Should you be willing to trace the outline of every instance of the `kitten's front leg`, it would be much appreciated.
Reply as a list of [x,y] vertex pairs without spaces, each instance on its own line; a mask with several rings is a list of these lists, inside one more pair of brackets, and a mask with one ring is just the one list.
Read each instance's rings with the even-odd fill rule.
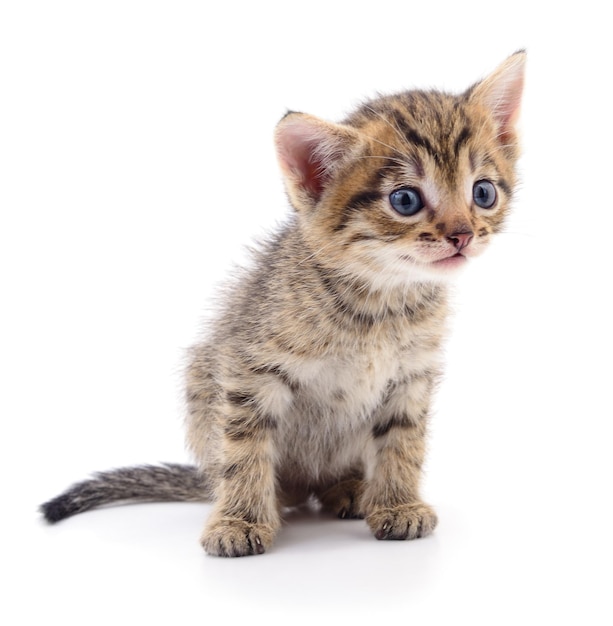
[[223,447],[224,468],[221,483],[216,493],[216,505],[207,523],[201,541],[207,553],[219,556],[241,556],[264,553],[271,545],[280,525],[279,507],[277,501],[275,481],[273,435],[277,425],[275,419],[258,411],[252,398],[244,394],[228,393],[229,416],[224,428]]
[[433,375],[429,372],[395,385],[378,415],[372,430],[374,453],[369,477],[361,505],[368,524],[377,539],[412,539],[426,536],[433,531],[437,523],[436,513],[420,499],[419,488],[425,451],[425,439],[428,408]]

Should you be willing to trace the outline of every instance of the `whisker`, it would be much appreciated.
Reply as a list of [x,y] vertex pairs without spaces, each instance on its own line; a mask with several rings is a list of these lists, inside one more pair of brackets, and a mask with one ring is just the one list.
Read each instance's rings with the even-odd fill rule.
[[397,148],[389,144],[369,135],[365,135],[365,137],[376,143],[381,145],[389,149],[398,154],[401,158],[403,165],[407,165],[412,166],[413,164],[410,159],[407,155]]
[[399,165],[403,166],[412,165],[412,164],[400,159],[393,157],[386,156],[380,155],[363,155],[357,158],[361,159],[365,159],[374,158],[384,159],[388,161],[391,161]]

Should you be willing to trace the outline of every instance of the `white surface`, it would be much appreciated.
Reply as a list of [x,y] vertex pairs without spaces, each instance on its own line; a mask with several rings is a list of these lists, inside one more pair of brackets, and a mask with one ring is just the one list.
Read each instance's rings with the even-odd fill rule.
[[[539,14],[534,3],[461,2],[452,6],[405,2],[272,3],[122,2],[5,2],[0,9],[0,260],[2,286],[1,363],[2,558],[4,623],[91,624],[274,623],[344,623],[497,624],[611,624],[612,541],[611,524],[611,243],[612,239],[610,85],[612,50],[604,5],[586,1],[580,8]],[[36,505],[92,471],[133,463],[188,460],[182,446],[180,386],[183,350],[195,339],[216,285],[243,256],[242,247],[281,218],[286,206],[272,148],[272,127],[288,107],[337,120],[364,96],[416,86],[463,89],[524,45],[530,53],[524,116],[523,186],[508,233],[460,281],[445,379],[435,406],[425,493],[440,515],[440,525],[432,539],[403,543],[375,542],[362,523],[299,514],[288,519],[273,550],[262,557],[223,561],[203,555],[197,542],[209,505],[146,505],[100,510],[48,528],[36,517]]]

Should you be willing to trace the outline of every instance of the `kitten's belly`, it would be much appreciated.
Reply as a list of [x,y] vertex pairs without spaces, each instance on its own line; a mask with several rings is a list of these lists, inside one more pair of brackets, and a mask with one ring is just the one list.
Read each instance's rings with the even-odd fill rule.
[[336,407],[332,407],[302,403],[295,403],[293,416],[279,428],[278,437],[279,463],[280,475],[290,480],[294,477],[298,482],[317,483],[333,476],[339,476],[352,467],[362,467],[370,429],[366,419],[356,420],[354,416]]

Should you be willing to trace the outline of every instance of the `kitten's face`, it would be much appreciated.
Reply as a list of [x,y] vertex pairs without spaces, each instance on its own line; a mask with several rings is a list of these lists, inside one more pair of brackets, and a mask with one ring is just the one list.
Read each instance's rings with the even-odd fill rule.
[[513,128],[523,76],[522,56],[519,72],[517,59],[504,65],[495,74],[464,94],[455,96],[433,92],[411,92],[378,99],[363,106],[340,125],[330,125],[310,117],[295,113],[281,123],[292,150],[291,154],[283,152],[284,145],[280,146],[280,159],[289,180],[288,190],[303,223],[303,230],[312,248],[330,265],[349,275],[367,280],[373,287],[384,288],[425,280],[444,280],[458,272],[470,259],[482,253],[495,233],[500,230],[510,202],[515,180],[514,168],[518,153],[516,136]]
[[312,228],[343,256],[348,269],[382,282],[447,278],[465,265],[467,260],[482,253],[495,233],[499,231],[508,208],[515,180],[514,171],[515,151],[512,146],[502,147],[497,138],[497,129],[483,113],[457,98],[435,94],[412,93],[368,104],[348,120],[349,125],[357,129],[362,139],[361,150],[334,176],[338,183],[330,186],[312,215]]

